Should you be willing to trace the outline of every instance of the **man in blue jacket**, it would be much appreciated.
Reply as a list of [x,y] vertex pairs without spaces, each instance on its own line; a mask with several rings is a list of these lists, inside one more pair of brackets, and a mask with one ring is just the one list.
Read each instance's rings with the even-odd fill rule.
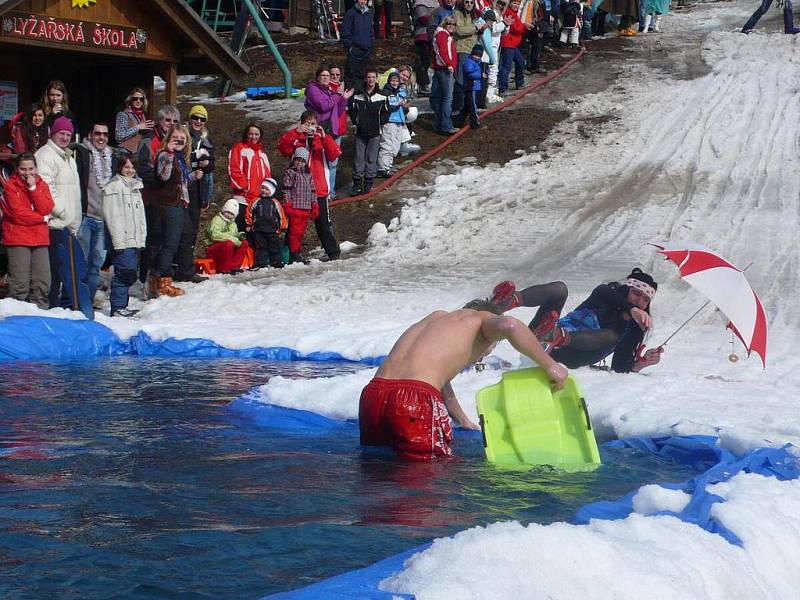
[[364,92],[364,80],[374,43],[372,17],[368,13],[367,0],[356,0],[355,4],[347,12],[344,18],[341,33],[342,42],[347,51],[347,58],[345,64],[345,89],[354,89],[358,92]]

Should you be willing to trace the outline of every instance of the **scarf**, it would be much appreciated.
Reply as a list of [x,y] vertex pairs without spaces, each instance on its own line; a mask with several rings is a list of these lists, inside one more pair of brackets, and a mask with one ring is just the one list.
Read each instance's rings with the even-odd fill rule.
[[85,144],[91,152],[92,156],[94,174],[99,188],[103,190],[112,177],[112,151],[107,145],[102,152],[96,148],[92,143]]
[[175,152],[175,156],[179,165],[182,174],[182,178],[188,183],[191,177],[190,172],[186,164],[184,152]]
[[144,110],[140,108],[139,109],[132,107],[134,106],[129,106],[129,111],[134,115],[138,122],[144,122],[146,118],[145,115]]

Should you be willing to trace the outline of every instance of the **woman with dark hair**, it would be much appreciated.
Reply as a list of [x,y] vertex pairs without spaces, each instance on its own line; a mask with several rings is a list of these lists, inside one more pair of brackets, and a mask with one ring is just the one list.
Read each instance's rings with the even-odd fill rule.
[[69,108],[69,102],[67,89],[64,83],[59,80],[53,80],[48,83],[40,104],[44,110],[46,126],[50,129],[56,119],[63,116],[71,121],[73,128],[73,138],[80,140],[77,120]]
[[263,133],[261,127],[255,122],[249,122],[242,131],[241,141],[231,148],[228,158],[228,173],[233,193],[244,199],[245,207],[241,207],[236,217],[236,221],[239,231],[246,232],[248,226],[252,224],[252,206],[259,196],[260,187],[263,180],[272,176],[269,160],[261,141]]
[[115,138],[118,145],[132,154],[138,151],[142,138],[154,129],[154,121],[147,118],[148,101],[144,89],[137,87],[132,89],[126,98],[124,104],[125,108],[116,114],[115,129]]
[[130,317],[139,311],[128,309],[129,287],[135,283],[138,273],[139,251],[144,247],[147,233],[144,205],[141,192],[144,186],[140,179],[136,176],[136,165],[131,155],[123,155],[118,161],[115,175],[103,190],[103,216],[112,245],[112,261],[114,273],[111,283],[110,304],[110,316]]
[[45,123],[45,116],[43,108],[38,104],[33,104],[25,114],[22,120],[14,125],[12,132],[12,143],[15,154],[22,154],[27,152],[34,153],[40,148],[46,144],[49,138],[49,132],[48,127]]
[[4,186],[4,192],[0,197],[3,215],[2,224],[2,238],[8,257],[9,297],[25,302],[32,302],[45,311],[50,307],[49,298],[51,283],[49,251],[50,240],[47,223],[55,205],[49,187],[38,174],[34,155],[26,151],[17,157],[15,170]]
[[521,306],[540,307],[529,326],[554,359],[572,368],[594,364],[613,353],[611,369],[617,372],[635,372],[658,363],[663,348],[650,349],[640,356],[639,351],[645,334],[652,326],[650,303],[657,290],[657,284],[652,276],[635,267],[624,281],[598,285],[578,307],[563,317],[559,318],[568,295],[567,286],[561,281],[533,286],[517,291],[514,282],[504,281],[495,287],[490,301],[505,311]]

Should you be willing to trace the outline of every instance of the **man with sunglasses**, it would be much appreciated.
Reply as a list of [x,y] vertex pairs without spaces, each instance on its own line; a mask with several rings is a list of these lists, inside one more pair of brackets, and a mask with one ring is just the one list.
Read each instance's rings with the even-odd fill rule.
[[87,274],[86,283],[93,301],[100,279],[100,270],[106,258],[105,232],[102,201],[103,190],[116,172],[116,158],[109,144],[109,125],[103,122],[96,122],[91,125],[90,133],[80,144],[76,144],[74,148],[79,177],[83,218],[77,234],[78,241],[86,258],[87,266]]

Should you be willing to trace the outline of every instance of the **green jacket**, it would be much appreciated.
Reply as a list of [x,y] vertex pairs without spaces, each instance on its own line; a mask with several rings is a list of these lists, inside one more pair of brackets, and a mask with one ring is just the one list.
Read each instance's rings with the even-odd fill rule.
[[456,51],[460,54],[469,54],[477,41],[477,33],[472,16],[465,14],[460,10],[457,10],[453,13],[456,20],[456,29],[454,33],[454,38],[456,42]]
[[213,244],[218,242],[231,241],[238,248],[241,244],[241,238],[245,236],[239,232],[235,221],[228,221],[219,214],[214,216],[205,230],[204,230],[201,242],[202,248],[206,249]]

